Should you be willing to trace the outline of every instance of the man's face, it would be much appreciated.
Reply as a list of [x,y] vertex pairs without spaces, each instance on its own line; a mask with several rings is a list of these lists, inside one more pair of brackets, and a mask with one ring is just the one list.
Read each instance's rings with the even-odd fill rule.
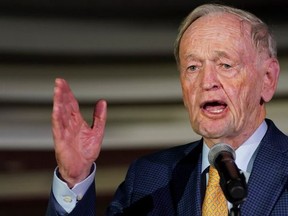
[[263,89],[264,70],[260,59],[257,53],[251,42],[250,31],[250,26],[246,23],[241,23],[239,18],[230,14],[216,14],[200,18],[193,23],[186,31],[181,39],[179,52],[180,62],[180,79],[182,87],[184,103],[189,113],[191,125],[195,132],[203,136],[208,145],[211,146],[215,143],[220,142],[225,142],[235,146],[235,147],[248,138],[265,118],[265,110],[263,104],[260,103]]

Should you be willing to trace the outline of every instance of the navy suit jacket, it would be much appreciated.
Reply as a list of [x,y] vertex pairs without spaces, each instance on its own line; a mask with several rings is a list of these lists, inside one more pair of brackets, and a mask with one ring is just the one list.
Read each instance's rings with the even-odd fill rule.
[[[199,141],[165,150],[146,156],[135,161],[130,167],[124,182],[119,186],[111,203],[107,210],[107,215],[144,216],[172,216],[176,215],[183,216],[201,216],[201,172],[202,150],[203,140]],[[254,162],[253,167],[248,184],[248,195],[246,201],[242,204],[241,209],[242,216],[288,215],[288,137],[279,130],[276,127],[272,121],[267,119],[268,128],[267,132],[261,142]],[[77,205],[70,216],[79,215],[91,216],[95,214],[95,185],[93,184],[83,199]],[[57,215],[55,211],[55,207],[52,201],[53,195],[52,193],[46,215],[52,216]]]

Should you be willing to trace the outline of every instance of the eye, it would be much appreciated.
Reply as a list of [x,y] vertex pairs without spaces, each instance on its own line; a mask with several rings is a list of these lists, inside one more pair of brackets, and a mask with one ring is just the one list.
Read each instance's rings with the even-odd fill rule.
[[192,65],[188,67],[188,71],[189,71],[193,72],[197,70],[197,66],[196,65]]
[[221,65],[224,69],[228,69],[232,68],[232,66],[228,64],[225,63]]
[[224,76],[229,77],[234,77],[234,75],[236,75],[239,71],[239,67],[234,63],[230,64],[224,63],[220,63],[218,66],[218,73]]

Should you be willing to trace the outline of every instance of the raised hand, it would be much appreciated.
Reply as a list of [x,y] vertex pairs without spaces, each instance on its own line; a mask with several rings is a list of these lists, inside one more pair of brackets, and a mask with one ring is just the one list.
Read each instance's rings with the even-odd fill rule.
[[67,182],[68,186],[71,188],[77,183],[83,180],[89,175],[92,164],[97,159],[99,155],[104,134],[105,125],[107,116],[107,104],[105,100],[101,100],[96,103],[94,110],[92,127],[89,126],[83,118],[80,112],[78,103],[73,94],[67,82],[63,79],[56,79],[54,91],[54,100],[52,116],[52,128],[56,158],[60,173],[63,180]]

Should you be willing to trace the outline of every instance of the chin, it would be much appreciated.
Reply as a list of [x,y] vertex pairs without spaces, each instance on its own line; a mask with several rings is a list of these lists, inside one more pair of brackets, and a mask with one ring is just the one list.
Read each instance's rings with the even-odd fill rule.
[[217,125],[212,125],[212,127],[199,127],[198,133],[202,136],[206,138],[213,139],[217,139],[225,137],[226,134],[229,134],[229,127],[228,129],[225,125],[225,128],[222,124],[221,126]]

